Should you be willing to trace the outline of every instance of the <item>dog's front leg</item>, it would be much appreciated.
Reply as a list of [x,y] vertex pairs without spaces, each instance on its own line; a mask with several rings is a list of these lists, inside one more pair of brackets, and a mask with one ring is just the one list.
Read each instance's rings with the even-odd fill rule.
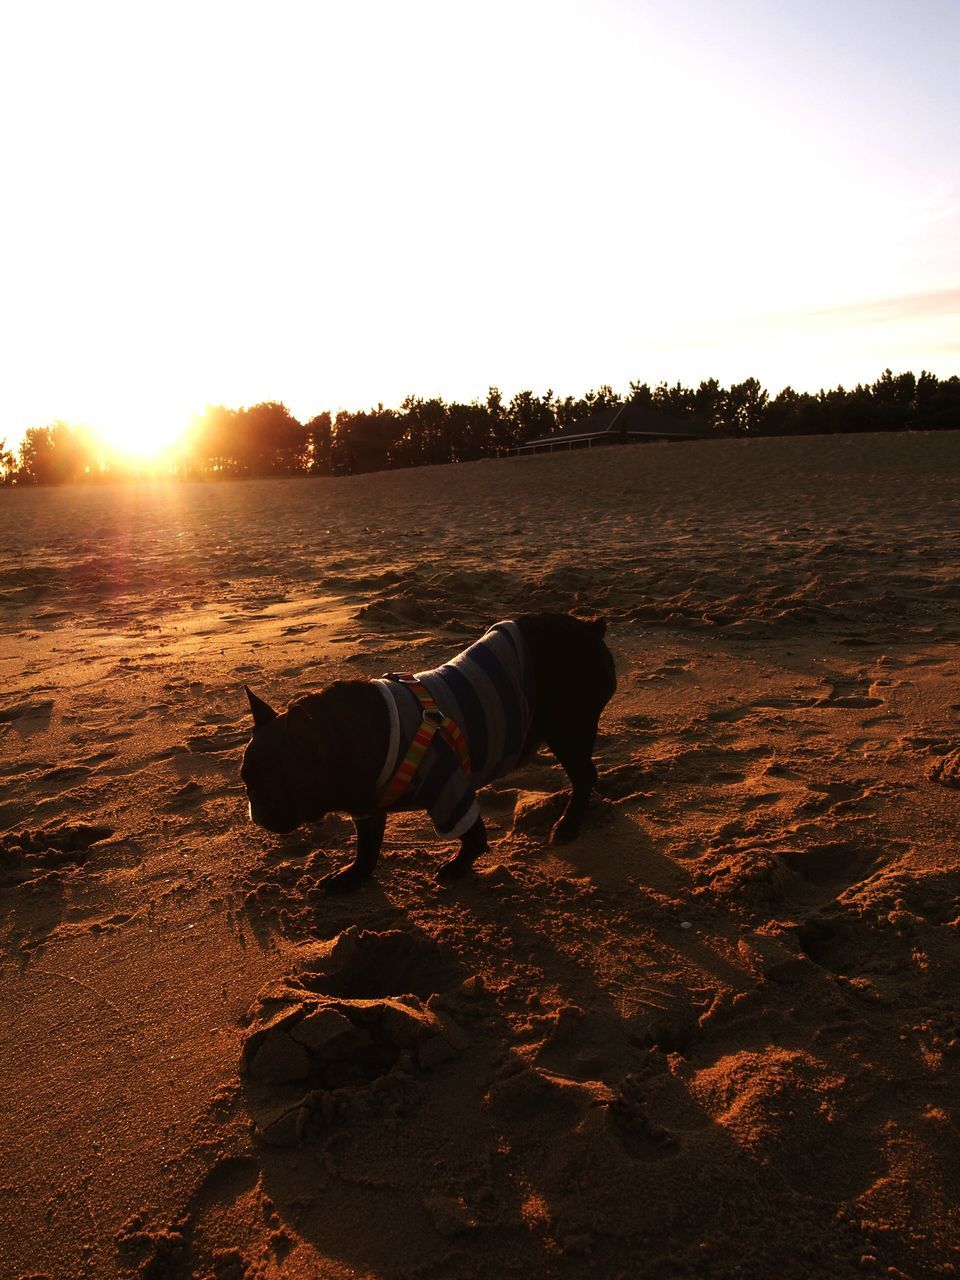
[[339,872],[326,877],[323,882],[326,893],[338,893],[353,890],[372,874],[380,853],[385,828],[386,814],[381,811],[370,815],[353,815],[356,834],[356,852],[353,864]]
[[473,864],[489,847],[486,829],[482,819],[478,817],[475,823],[462,835],[460,849],[456,855],[440,866],[437,877],[442,880],[451,880],[462,876],[471,868]]

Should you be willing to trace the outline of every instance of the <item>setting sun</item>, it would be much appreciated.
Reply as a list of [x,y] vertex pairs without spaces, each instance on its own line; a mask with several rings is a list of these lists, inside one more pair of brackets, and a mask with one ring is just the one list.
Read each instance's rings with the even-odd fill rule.
[[163,420],[159,418],[152,421],[148,417],[135,422],[118,422],[94,428],[93,436],[113,453],[134,462],[153,463],[158,461],[181,440],[186,429],[186,424],[183,420],[171,419]]

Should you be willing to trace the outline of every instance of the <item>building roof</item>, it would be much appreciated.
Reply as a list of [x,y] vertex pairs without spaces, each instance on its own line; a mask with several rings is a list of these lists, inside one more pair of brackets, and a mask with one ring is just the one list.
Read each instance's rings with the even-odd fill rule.
[[518,448],[527,449],[539,446],[566,445],[588,440],[643,439],[665,439],[690,440],[707,438],[707,433],[691,428],[685,420],[656,411],[632,399],[619,405],[610,406],[576,422],[567,424],[548,435],[527,441]]

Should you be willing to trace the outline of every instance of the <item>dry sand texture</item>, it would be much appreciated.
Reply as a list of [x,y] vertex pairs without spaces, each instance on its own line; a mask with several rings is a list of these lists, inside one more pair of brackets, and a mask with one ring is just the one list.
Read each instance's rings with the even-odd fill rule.
[[[958,1273],[958,1245],[958,804],[960,535],[960,437],[948,434],[650,446],[343,479],[0,492],[0,777],[3,1028],[0,1275],[66,1277],[577,1277],[923,1277]],[[393,819],[376,883],[350,899],[324,900],[316,881],[349,856],[346,821],[280,839],[247,825],[237,773],[247,727],[242,682],[278,703],[336,677],[434,665],[499,617],[540,608],[606,613],[621,680],[598,743],[602,791],[580,841],[558,852],[543,844],[564,780],[546,756],[481,797],[495,841],[472,883],[441,892],[433,880],[442,849],[419,815]]]

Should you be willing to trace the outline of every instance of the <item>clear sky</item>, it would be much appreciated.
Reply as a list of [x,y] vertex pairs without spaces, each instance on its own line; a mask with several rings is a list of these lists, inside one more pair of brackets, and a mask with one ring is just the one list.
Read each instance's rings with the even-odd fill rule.
[[325,408],[397,404],[406,393],[472,399],[489,386],[575,394],[605,382],[759,378],[772,391],[871,381],[886,367],[960,373],[960,4],[955,0],[360,0],[33,1],[0,6],[0,438],[60,418],[122,432],[173,430],[202,405],[280,399],[303,420]]

